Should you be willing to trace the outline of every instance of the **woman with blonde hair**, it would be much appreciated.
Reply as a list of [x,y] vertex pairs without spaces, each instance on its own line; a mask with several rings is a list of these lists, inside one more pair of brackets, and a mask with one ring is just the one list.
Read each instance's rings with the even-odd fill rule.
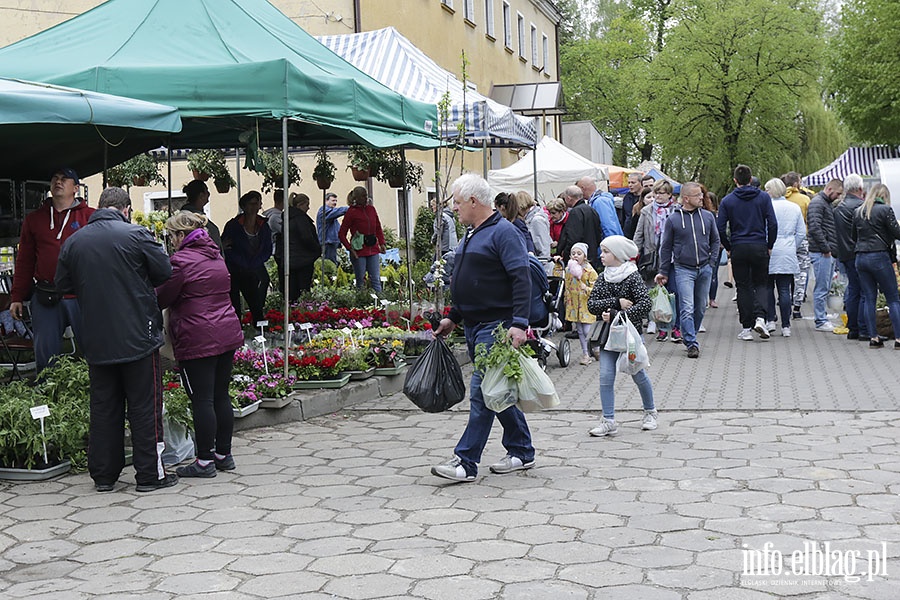
[[159,307],[169,309],[168,327],[175,357],[180,366],[184,385],[192,404],[198,458],[195,463],[175,470],[180,477],[215,478],[217,470],[231,470],[236,467],[231,454],[233,419],[229,389],[234,351],[244,343],[241,326],[230,300],[231,281],[228,270],[217,246],[205,229],[206,217],[192,212],[182,211],[171,216],[165,224],[174,248],[171,257],[172,277],[156,289]]
[[869,346],[873,348],[883,347],[883,343],[878,336],[876,328],[876,297],[879,290],[884,294],[887,304],[895,338],[894,349],[900,349],[900,295],[893,265],[896,261],[896,249],[895,240],[900,240],[900,226],[890,206],[890,191],[884,184],[876,184],[870,190],[865,201],[854,213],[851,231],[851,238],[855,244],[855,261],[865,302],[865,317],[868,331],[871,335]]

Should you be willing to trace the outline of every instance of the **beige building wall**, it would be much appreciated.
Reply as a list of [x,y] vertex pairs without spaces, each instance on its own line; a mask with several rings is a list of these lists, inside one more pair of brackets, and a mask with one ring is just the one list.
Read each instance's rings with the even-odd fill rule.
[[[462,79],[462,51],[469,61],[466,77],[481,94],[489,95],[493,84],[550,81],[557,80],[557,14],[547,0],[270,0],[273,5],[312,35],[330,35],[372,30],[392,26],[441,66]],[[49,28],[99,5],[102,0],[0,0],[0,47]],[[372,194],[384,226],[399,232],[401,220],[397,190],[373,180]],[[410,190],[410,218],[427,199],[428,190],[434,187],[434,152],[408,151],[408,159],[425,167],[424,191]],[[221,226],[237,212],[237,189],[220,196],[211,185],[211,218]],[[312,215],[323,198],[311,176],[315,164],[311,154],[294,155],[305,181],[293,191],[301,191],[312,197]],[[346,153],[333,152],[331,157],[339,169],[332,189],[343,202],[351,188],[358,185],[346,170]],[[484,160],[481,152],[465,152],[455,162],[449,177],[455,177],[463,170],[482,172]],[[179,189],[192,178],[184,161],[173,161],[172,189]],[[508,166],[518,159],[518,152],[510,150],[494,150],[488,168]],[[241,190],[261,189],[261,176],[241,170]],[[95,205],[102,187],[102,178],[98,175],[84,180],[89,187],[91,204]],[[144,191],[159,191],[165,188],[159,186],[151,188],[133,188],[131,192],[136,208],[141,209]],[[507,46],[504,30],[503,6],[509,6],[509,37]],[[524,30],[523,47],[520,57],[518,19],[521,15]],[[488,30],[487,6],[493,8],[493,28]],[[271,207],[271,193],[264,197],[263,208]],[[532,43],[532,26],[535,32],[536,48]],[[232,158],[232,172],[237,171]]]

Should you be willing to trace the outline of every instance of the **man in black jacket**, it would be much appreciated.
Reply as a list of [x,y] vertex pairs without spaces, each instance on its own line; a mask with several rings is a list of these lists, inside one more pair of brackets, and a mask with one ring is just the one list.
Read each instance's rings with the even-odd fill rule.
[[[297,300],[301,292],[311,288],[314,275],[315,261],[320,257],[321,247],[314,223],[308,213],[310,206],[310,199],[305,193],[291,194],[288,219],[289,224],[288,243],[289,283],[288,300],[293,303]],[[283,288],[284,276],[284,236],[280,235],[276,240],[275,259],[278,267],[279,289]]]
[[582,190],[577,186],[573,185],[566,188],[565,193],[565,201],[569,208],[567,221],[562,230],[557,248],[564,261],[568,261],[572,246],[576,243],[585,243],[588,247],[587,259],[598,272],[602,269],[599,259],[598,249],[599,243],[602,238],[602,231],[599,217],[596,211],[584,200]]
[[164,472],[161,456],[164,449],[162,418],[162,391],[159,348],[163,345],[162,318],[154,290],[171,276],[171,265],[165,251],[146,228],[130,223],[131,202],[125,190],[112,186],[101,193],[98,208],[84,227],[64,243],[61,249],[55,279],[59,291],[77,294],[82,316],[82,351],[89,365],[90,381],[90,426],[88,452],[88,469],[98,491],[111,492],[124,466],[124,426],[126,407],[132,436],[133,456],[138,492],[147,492],[174,485],[178,477]]
[[861,175],[851,174],[846,177],[842,185],[845,195],[843,200],[834,210],[835,240],[832,250],[842,266],[848,281],[844,296],[844,307],[848,317],[847,326],[849,331],[846,339],[867,341],[876,332],[868,332],[864,317],[865,309],[858,272],[855,263],[855,244],[851,236],[854,211],[863,204],[864,185]]
[[841,194],[843,185],[838,179],[827,184],[825,188],[811,199],[807,209],[808,249],[815,276],[815,286],[813,292],[815,322],[817,331],[833,331],[834,327],[826,318],[826,303],[830,290],[834,268],[832,256],[832,247],[835,242],[835,230],[833,210],[831,202]]

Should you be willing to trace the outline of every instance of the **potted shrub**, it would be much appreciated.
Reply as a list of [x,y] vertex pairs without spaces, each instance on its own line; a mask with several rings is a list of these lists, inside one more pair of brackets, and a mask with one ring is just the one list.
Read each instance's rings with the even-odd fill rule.
[[405,165],[405,181],[404,178],[404,163],[400,151],[393,150],[386,153],[384,161],[380,164],[377,178],[382,181],[387,182],[391,187],[398,188],[415,188],[422,191],[422,179],[424,175],[424,169],[419,165],[406,160]]
[[344,348],[342,355],[345,365],[345,371],[350,374],[351,381],[363,380],[371,377],[374,373],[375,367],[368,361],[369,351],[368,347],[359,347],[357,348]]
[[317,183],[319,189],[326,190],[330,188],[335,178],[336,167],[329,157],[325,149],[323,148],[316,153],[316,165],[313,172],[313,177]]
[[354,180],[359,181],[365,181],[370,177],[375,175],[383,158],[383,151],[365,146],[351,146],[348,152],[348,168],[352,172]]
[[228,172],[223,151],[214,149],[190,150],[187,155],[188,169],[192,171],[194,179],[200,180],[205,182],[209,180],[211,176]]
[[[281,151],[269,151],[261,150],[259,154],[261,163],[264,169],[264,180],[262,186],[263,192],[268,193],[277,188],[283,188],[283,159]],[[301,173],[299,167],[294,163],[292,158],[288,156],[288,171],[289,185],[295,185],[301,183]]]
[[165,185],[166,181],[159,173],[158,162],[148,154],[140,154],[112,168],[107,171],[107,181],[109,185],[119,187],[142,186],[157,184]]

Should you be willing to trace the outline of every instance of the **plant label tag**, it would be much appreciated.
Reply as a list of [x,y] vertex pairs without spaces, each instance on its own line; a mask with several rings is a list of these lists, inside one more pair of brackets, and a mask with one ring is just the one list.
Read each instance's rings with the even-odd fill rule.
[[355,324],[355,326],[359,329],[363,329],[363,325],[359,322],[357,321]]
[[386,299],[382,299],[381,302],[382,305],[386,307],[391,303],[390,300]]
[[381,276],[380,279],[382,283],[386,283],[388,280],[389,279],[385,276]]
[[287,326],[287,331],[289,332],[293,332],[295,329],[294,325],[291,323],[290,322]]
[[268,320],[261,320],[263,321],[258,321],[256,324],[257,327],[265,327],[269,325],[269,324]]
[[50,414],[49,405],[41,405],[39,406],[31,407],[30,410],[33,419],[41,419],[49,416]]
[[340,330],[343,334],[348,335],[349,335],[353,332],[352,331],[349,327],[345,327]]
[[308,330],[312,328],[312,324],[310,323],[300,323],[298,328],[302,331],[304,331]]
[[254,337],[254,341],[263,345],[266,339],[265,336],[261,335]]

